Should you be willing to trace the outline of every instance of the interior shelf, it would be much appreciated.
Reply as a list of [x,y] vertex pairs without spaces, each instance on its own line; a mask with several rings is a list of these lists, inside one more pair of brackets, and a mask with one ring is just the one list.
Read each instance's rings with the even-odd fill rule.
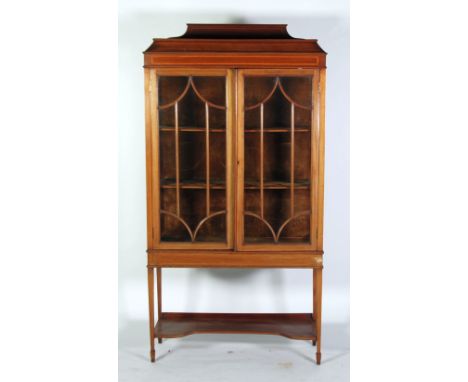
[[175,313],[163,312],[155,327],[155,337],[164,338],[170,338],[181,337],[193,334],[206,333],[235,333],[252,334],[279,335],[293,339],[312,340],[316,340],[316,325],[311,313],[287,313],[283,314],[269,313]]
[[[292,129],[288,128],[264,128],[263,131],[265,133],[290,133]],[[302,133],[303,132],[310,132],[310,128],[299,128],[299,127],[294,129],[294,132]],[[244,132],[247,133],[259,133],[262,131],[258,128],[254,129],[245,129]]]
[[[204,127],[183,126],[178,128],[180,132],[192,132],[205,133],[207,128]],[[266,128],[262,130],[265,133],[290,133],[292,129],[288,128]],[[168,132],[174,132],[176,128],[168,126],[161,126],[159,131]],[[310,132],[310,128],[295,128],[293,132],[301,133],[305,133]],[[209,132],[222,133],[226,132],[226,129],[214,128],[209,128]],[[261,129],[255,128],[257,129],[245,129],[244,132],[247,133],[260,133]]]
[[[189,180],[181,180],[178,186],[182,189],[206,189],[206,181],[203,179],[191,179]],[[265,181],[263,184],[263,190],[286,190],[291,187],[291,183],[288,181]],[[226,188],[226,184],[223,180],[215,179],[210,179],[210,189],[215,189],[222,190]],[[304,190],[310,188],[310,182],[307,180],[303,180],[297,179],[294,183],[294,188],[297,190]],[[253,180],[245,180],[244,187],[247,190],[255,190],[260,189],[260,182]],[[176,183],[175,179],[163,179],[161,182],[161,188],[176,188]]]
[[[179,127],[179,131],[182,132],[194,132],[203,133],[207,132],[205,127],[185,126],[181,126],[183,127]],[[175,132],[175,128],[170,126],[161,126],[159,131],[168,132]],[[221,132],[223,133],[227,131],[225,129],[217,128],[209,128],[209,132],[217,132],[215,133]]]
[[[291,187],[291,183],[288,181],[264,181],[263,185],[263,189],[288,189]],[[294,189],[306,189],[310,188],[310,181],[306,180],[296,180],[294,183]],[[245,180],[244,185],[244,189],[259,189],[261,184],[257,181]]]
[[[179,187],[182,189],[206,189],[206,181],[203,179],[194,179],[190,180],[181,180],[179,183]],[[176,189],[176,179],[162,179],[161,182],[161,187],[167,189]],[[210,179],[210,189],[225,189],[225,184],[224,180]]]

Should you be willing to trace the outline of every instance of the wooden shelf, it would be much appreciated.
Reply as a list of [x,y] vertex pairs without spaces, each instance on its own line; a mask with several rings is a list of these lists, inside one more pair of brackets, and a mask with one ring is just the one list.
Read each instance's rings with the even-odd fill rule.
[[[183,126],[185,127],[179,127],[179,131],[182,132],[190,132],[205,133],[207,128],[203,127]],[[166,126],[161,126],[159,131],[166,132],[175,132],[175,128],[174,127]],[[212,132],[218,133],[220,132],[222,133],[226,132],[226,129],[214,128],[210,128],[209,130],[210,134]]]
[[174,338],[203,333],[224,333],[278,335],[293,339],[310,340],[316,340],[316,325],[311,313],[278,314],[273,313],[173,313],[163,312],[155,327],[155,338]]
[[[198,179],[194,180],[181,180],[179,184],[181,189],[206,189],[206,181]],[[165,179],[161,181],[161,187],[165,189],[176,189],[176,179]],[[225,182],[221,180],[211,179],[210,182],[210,189],[225,189]]]
[[[291,184],[290,182],[286,181],[265,181],[263,184],[263,189],[289,189]],[[307,180],[296,180],[294,183],[294,189],[310,189],[310,182]],[[244,185],[244,189],[260,189],[260,183],[257,181],[253,181],[245,180]]]
[[[264,128],[263,131],[265,133],[290,133],[292,129],[288,128]],[[295,128],[294,131],[296,133],[310,132],[310,128]],[[245,129],[244,132],[247,133],[260,133],[261,131],[259,128],[257,129]]]
[[[194,127],[189,126],[185,127],[179,127],[179,132],[189,132],[206,133],[206,127]],[[262,130],[265,133],[289,133],[291,132],[290,128],[266,128]],[[166,132],[175,132],[175,128],[167,126],[161,126],[159,131]],[[305,133],[310,132],[310,128],[295,128],[294,131],[298,133]],[[214,128],[210,128],[208,131],[216,133],[223,133],[227,131],[224,129]],[[247,133],[260,133],[261,129],[245,129],[244,132]]]

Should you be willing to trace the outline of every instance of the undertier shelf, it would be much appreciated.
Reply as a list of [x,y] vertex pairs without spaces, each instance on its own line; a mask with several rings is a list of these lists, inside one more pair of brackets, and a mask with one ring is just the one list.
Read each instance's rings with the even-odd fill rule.
[[164,338],[173,338],[186,336],[194,334],[209,333],[242,334],[251,334],[278,335],[293,339],[308,340],[316,340],[316,325],[311,313],[288,313],[284,314],[268,313],[176,313],[163,312],[155,327],[155,337]]

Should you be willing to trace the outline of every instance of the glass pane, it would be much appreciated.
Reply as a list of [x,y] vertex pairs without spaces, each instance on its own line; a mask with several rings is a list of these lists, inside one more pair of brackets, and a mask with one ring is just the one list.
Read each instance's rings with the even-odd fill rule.
[[161,242],[226,242],[226,84],[226,77],[166,76],[158,76],[158,99],[160,147],[159,153],[161,185],[160,194]]
[[312,76],[279,77],[247,76],[245,80],[244,93],[245,97],[244,114],[244,155],[245,159],[244,170],[244,242],[249,243],[310,243],[311,173]]

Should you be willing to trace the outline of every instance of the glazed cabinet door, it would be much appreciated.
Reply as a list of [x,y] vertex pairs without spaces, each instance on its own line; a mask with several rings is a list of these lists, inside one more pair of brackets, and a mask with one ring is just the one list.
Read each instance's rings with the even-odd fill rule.
[[237,247],[241,250],[300,250],[317,249],[318,225],[318,201],[319,113],[318,102],[319,71],[314,69],[306,70],[269,70],[254,69],[238,71],[237,154]]
[[228,70],[198,69],[147,69],[147,135],[149,151],[148,181],[152,188],[148,194],[148,216],[151,228],[148,234],[151,248],[180,249],[196,248],[215,249],[232,248],[233,240],[232,147],[233,93],[232,72]]

